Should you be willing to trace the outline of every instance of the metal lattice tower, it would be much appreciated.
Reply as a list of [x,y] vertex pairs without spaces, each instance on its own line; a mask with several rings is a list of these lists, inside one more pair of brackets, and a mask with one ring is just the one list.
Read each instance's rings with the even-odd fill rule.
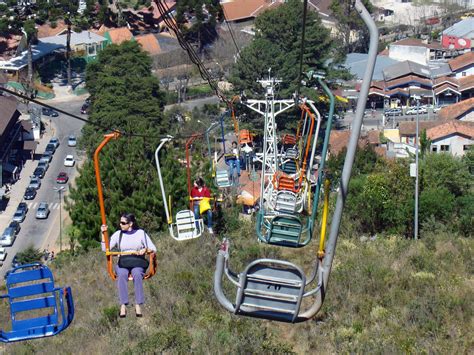
[[278,169],[278,157],[277,142],[275,118],[277,115],[289,109],[295,105],[295,100],[274,100],[274,93],[276,85],[282,81],[270,77],[266,80],[259,80],[259,81],[266,91],[265,100],[249,100],[244,103],[245,105],[254,111],[264,116],[265,122],[263,149],[262,172],[261,195],[262,196],[261,203],[263,203],[265,187],[268,187],[271,180]]

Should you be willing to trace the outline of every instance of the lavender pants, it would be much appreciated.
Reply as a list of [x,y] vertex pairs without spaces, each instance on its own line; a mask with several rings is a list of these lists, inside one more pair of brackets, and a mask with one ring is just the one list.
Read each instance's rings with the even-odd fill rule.
[[[115,269],[117,276],[117,285],[119,297],[119,302],[126,305],[129,303],[128,294],[128,280],[129,270],[124,268],[120,268],[116,264]],[[144,302],[143,280],[144,272],[143,268],[138,267],[132,269],[131,272],[134,284],[135,296],[135,300],[136,304],[143,304]]]

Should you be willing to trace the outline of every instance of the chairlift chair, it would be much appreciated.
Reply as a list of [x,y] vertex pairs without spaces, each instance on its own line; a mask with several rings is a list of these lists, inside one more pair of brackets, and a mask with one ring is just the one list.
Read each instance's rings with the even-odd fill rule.
[[[355,0],[354,5],[356,10],[368,28],[370,36],[368,62],[362,83],[355,117],[340,182],[340,186],[334,211],[327,243],[325,243],[325,235],[327,218],[329,182],[324,184],[326,192],[323,213],[320,243],[318,254],[318,262],[309,278],[305,278],[302,268],[290,262],[272,259],[259,259],[252,262],[239,274],[232,272],[229,266],[229,243],[225,239],[217,256],[214,277],[214,292],[219,303],[227,310],[235,314],[285,322],[301,322],[309,320],[317,314],[324,301],[337,242],[340,224],[356,150],[363,117],[363,112],[368,95],[370,82],[374,70],[378,46],[378,33],[377,26],[361,0]],[[230,301],[224,292],[223,283],[224,273],[227,278],[236,288],[235,302]],[[328,125],[330,127],[334,106],[334,97],[319,76],[318,80],[331,101]],[[313,296],[313,301],[307,309],[301,310],[303,298]],[[306,290],[316,277],[317,273],[318,279],[316,287],[310,290]],[[322,157],[326,155],[327,143],[325,138]],[[318,180],[321,181],[323,168],[318,171]],[[314,73],[308,73],[311,79]],[[273,91],[271,86],[268,92]],[[316,205],[314,202],[313,211]]]
[[[162,139],[155,152],[155,158],[158,176],[160,183],[161,190],[165,213],[168,225],[169,234],[174,240],[181,241],[188,240],[200,237],[204,230],[204,224],[202,218],[196,220],[192,209],[193,208],[179,211],[176,215],[175,222],[173,222],[169,208],[171,208],[171,202],[168,206],[168,199],[167,199],[162,178],[159,157],[159,153],[165,143],[166,143],[174,138],[170,136]],[[189,173],[187,178],[190,178]]]
[[0,330],[0,342],[8,343],[52,336],[57,335],[68,327],[74,319],[74,303],[70,287],[61,288],[55,286],[53,274],[47,266],[40,263],[34,263],[17,266],[6,275],[6,294],[0,296],[0,298],[7,299],[10,307],[11,330]]
[[[121,134],[117,131],[112,132],[114,133],[105,134],[103,140],[96,149],[94,153],[94,165],[98,195],[101,219],[102,225],[107,225],[104,200],[102,186],[102,181],[100,172],[99,155],[104,146],[112,139],[118,139]],[[116,256],[131,254],[126,252],[119,252],[111,251],[108,230],[103,233],[106,251],[105,250],[107,265],[107,270],[112,280],[116,280],[117,276],[113,267],[113,257]],[[151,278],[156,272],[156,253],[152,252],[147,252],[146,256],[149,258],[149,266],[143,278],[145,280]],[[131,274],[129,274],[129,280],[133,280]]]

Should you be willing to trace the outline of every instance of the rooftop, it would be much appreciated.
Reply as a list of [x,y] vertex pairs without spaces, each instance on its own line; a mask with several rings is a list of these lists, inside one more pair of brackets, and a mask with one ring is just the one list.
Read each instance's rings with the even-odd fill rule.
[[446,29],[442,32],[443,35],[459,37],[470,38],[474,38],[474,17],[472,17],[463,20]]
[[109,29],[104,33],[104,37],[108,39],[113,43],[118,45],[133,38],[133,35],[129,29],[125,27],[121,27],[119,28],[115,28]]
[[[98,43],[102,42],[106,40],[105,38],[99,35],[89,31],[83,31],[79,33],[73,32],[71,34],[70,45],[75,46],[83,44],[91,44]],[[62,34],[57,36],[44,37],[39,41],[45,44],[58,45],[66,48],[67,34]]]
[[383,70],[384,79],[387,81],[391,80],[407,75],[411,74],[415,74],[426,78],[430,78],[430,72],[429,67],[407,60],[408,61],[399,62],[388,67]]
[[452,71],[459,71],[459,70],[469,66],[473,66],[474,64],[474,52],[469,52],[464,54],[463,54],[455,58],[450,60],[449,63],[450,66]]
[[136,41],[142,46],[143,50],[147,52],[151,55],[156,55],[161,53],[161,49],[158,41],[156,37],[152,34],[145,34],[147,35],[143,35],[137,36],[135,37]]
[[445,120],[454,119],[460,119],[464,115],[474,110],[474,96],[472,98],[465,100],[459,102],[448,106],[441,109],[438,114],[439,119]]
[[[363,78],[364,74],[367,64],[368,54],[362,53],[351,53],[347,55],[344,65],[356,78],[360,80]],[[371,80],[383,80],[383,70],[388,67],[400,62],[394,59],[384,56],[377,55],[376,62],[373,75]]]
[[445,122],[441,124],[426,130],[427,138],[433,141],[453,134],[458,134],[466,136],[472,139],[474,138],[474,122],[466,122],[454,120],[450,120],[452,121]]

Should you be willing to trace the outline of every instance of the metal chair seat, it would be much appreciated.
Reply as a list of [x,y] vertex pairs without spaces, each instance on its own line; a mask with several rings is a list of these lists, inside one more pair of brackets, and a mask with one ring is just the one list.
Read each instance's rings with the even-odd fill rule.
[[189,210],[182,210],[177,213],[176,218],[175,226],[177,231],[177,237],[175,237],[173,233],[172,237],[178,241],[187,240],[200,237],[204,229],[203,219],[196,220],[193,211]]
[[289,160],[283,164],[282,169],[286,174],[295,174],[297,171],[297,165],[295,161],[293,160]]
[[270,228],[267,234],[266,238],[268,243],[293,247],[297,247],[300,245],[300,241],[303,229],[301,222],[299,218],[295,216],[285,215],[281,216],[276,216],[271,220],[270,224]]
[[[74,305],[70,287],[62,288],[55,287],[52,273],[48,267],[39,263],[22,265],[13,269],[6,277],[6,282],[7,294],[0,297],[8,299],[10,308],[11,326],[11,331],[0,331],[0,341],[4,343],[46,337],[56,335],[68,327],[74,318]],[[67,313],[66,315],[64,302],[67,304]]]

